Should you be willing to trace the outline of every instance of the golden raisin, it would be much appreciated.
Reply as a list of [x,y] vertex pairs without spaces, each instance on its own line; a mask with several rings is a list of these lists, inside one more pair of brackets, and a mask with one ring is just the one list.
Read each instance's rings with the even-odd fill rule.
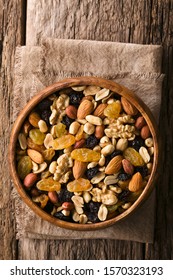
[[90,190],[91,186],[90,181],[86,179],[82,178],[79,178],[79,179],[72,181],[67,184],[67,187],[68,191],[73,192],[87,191]]
[[39,130],[40,129],[34,128],[36,129],[31,129],[29,132],[29,136],[35,144],[40,145],[42,145],[44,142],[45,136],[46,135]]
[[109,118],[114,118],[112,119],[117,118],[118,118],[120,114],[121,110],[121,104],[118,102],[114,102],[110,104],[108,104],[108,105],[104,110],[104,115],[108,117]]
[[29,156],[24,156],[19,160],[17,168],[19,177],[23,180],[26,176],[27,175],[31,172],[32,166],[32,162]]
[[55,125],[55,133],[57,138],[58,138],[66,134],[67,132],[66,127],[67,126],[62,123],[57,123],[59,124]]
[[50,177],[49,178],[45,178],[37,182],[37,185],[36,185],[39,190],[46,191],[59,191],[61,188],[61,184],[58,182],[52,179],[54,178]]
[[137,166],[142,166],[144,165],[144,161],[140,154],[133,148],[129,147],[124,151],[123,155],[124,157],[124,158],[130,161],[132,165]]
[[61,150],[67,148],[71,146],[75,143],[75,137],[72,135],[64,135],[59,138],[55,138],[57,139],[53,140],[53,144],[52,145],[53,149],[57,150]]
[[71,154],[71,158],[82,162],[88,162],[99,161],[100,159],[100,153],[87,148],[81,148],[73,150]]

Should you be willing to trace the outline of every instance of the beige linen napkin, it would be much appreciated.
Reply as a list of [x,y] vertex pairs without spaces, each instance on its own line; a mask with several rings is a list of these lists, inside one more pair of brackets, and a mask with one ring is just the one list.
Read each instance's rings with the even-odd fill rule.
[[[43,40],[42,46],[32,47],[17,47],[16,52],[14,96],[13,104],[14,120],[27,101],[39,91],[45,87],[66,77],[90,75],[107,78],[113,80],[126,86],[135,92],[150,108],[158,121],[159,115],[163,75],[161,73],[161,67],[162,49],[160,46],[131,44],[78,40],[68,40],[47,38]],[[131,216],[125,220],[120,222],[115,225],[105,229],[97,231],[91,231],[79,232],[72,230],[68,230],[57,227],[43,220],[32,212],[21,200],[14,188],[13,195],[15,203],[15,208],[17,231],[17,238],[25,237],[30,238],[67,239],[96,239],[100,238],[126,240],[130,240],[142,242],[152,242],[154,234],[154,224],[155,194],[153,192],[147,201]]]

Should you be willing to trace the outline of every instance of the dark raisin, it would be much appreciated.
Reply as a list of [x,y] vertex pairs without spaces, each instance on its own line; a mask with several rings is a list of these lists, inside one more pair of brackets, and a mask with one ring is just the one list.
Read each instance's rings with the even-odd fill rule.
[[126,173],[119,173],[118,178],[119,180],[124,181],[125,181],[131,178],[131,175]]
[[55,217],[61,220],[67,221],[71,221],[71,216],[66,216],[61,212],[57,212],[54,214],[54,218]]
[[89,212],[84,213],[86,214],[88,218],[88,222],[89,221],[93,223],[101,222],[100,221],[98,218],[98,217],[97,213]]
[[63,154],[64,154],[63,150],[55,150],[55,154],[53,158],[52,157],[52,161],[57,161],[58,158]]
[[75,106],[79,106],[81,99],[85,96],[80,92],[71,92],[69,95],[70,100],[70,104]]
[[45,121],[48,126],[49,124],[50,126],[49,119],[51,115],[51,110],[45,110],[40,112],[41,119]]
[[68,191],[65,186],[62,186],[62,188],[60,192],[58,194],[58,201],[63,203],[64,202],[70,202],[73,195],[73,193]]
[[49,110],[51,105],[52,105],[53,102],[51,100],[47,99],[43,99],[38,105],[37,107],[40,112],[42,111]]
[[90,181],[98,172],[99,171],[97,166],[86,170],[86,176]]
[[135,173],[138,172],[142,175],[143,178],[147,176],[148,174],[148,169],[146,165],[142,166],[136,166],[135,169]]
[[69,128],[71,124],[74,120],[70,118],[66,115],[65,115],[62,120],[61,122],[65,125],[66,125],[67,128]]
[[130,191],[128,190],[124,190],[119,194],[118,195],[118,199],[124,202],[127,201],[128,201],[129,195],[130,197]]
[[86,147],[92,149],[97,145],[98,145],[99,141],[99,139],[97,139],[94,135],[90,135],[86,140]]
[[50,201],[48,201],[44,209],[44,211],[48,212],[46,213],[51,213],[53,209],[54,206],[53,205]]
[[136,137],[131,143],[131,148],[132,146],[135,150],[139,151],[140,147],[145,145],[144,140],[142,138],[138,137]]
[[115,150],[110,156],[111,159],[118,155],[121,155],[122,153],[122,151],[120,150]]
[[90,212],[95,213],[97,213],[101,204],[99,202],[95,202],[91,201],[88,203],[88,208]]
[[109,163],[111,159],[118,155],[121,155],[122,153],[122,151],[120,150],[116,150],[110,155],[108,155],[105,159],[105,166]]

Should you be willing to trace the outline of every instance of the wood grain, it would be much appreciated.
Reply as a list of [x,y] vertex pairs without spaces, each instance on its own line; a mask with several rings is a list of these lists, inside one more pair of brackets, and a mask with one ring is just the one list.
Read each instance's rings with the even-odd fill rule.
[[[0,175],[3,180],[0,191],[0,206],[1,210],[0,219],[1,223],[0,234],[0,258],[39,259],[173,259],[173,203],[172,174],[173,142],[172,138],[173,132],[173,115],[172,111],[173,101],[173,14],[173,0],[141,0],[137,1],[133,0],[88,0],[84,1],[78,0],[52,0],[48,1],[42,0],[28,0],[27,21],[27,30],[26,43],[32,45],[40,43],[42,36],[51,36],[59,38],[70,38],[114,41],[149,44],[159,44],[163,45],[163,72],[166,76],[163,88],[162,105],[160,119],[160,130],[162,137],[162,147],[163,153],[161,169],[157,187],[157,201],[156,224],[155,240],[154,244],[143,244],[135,242],[131,242],[107,240],[53,241],[43,241],[23,239],[17,244],[15,240],[15,226],[12,213],[13,208],[10,202],[10,183],[8,171],[8,166],[6,160],[3,161]],[[0,20],[0,46],[3,47],[0,58],[1,72],[1,114],[2,118],[1,125],[1,157],[6,158],[6,148],[8,143],[10,127],[10,118],[12,102],[13,70],[15,45],[23,43],[24,35],[21,26],[21,4],[22,0],[0,0]]]
[[1,64],[0,85],[1,91],[0,98],[0,110],[1,114],[0,131],[0,154],[1,160],[0,179],[1,177],[0,186],[0,237],[0,259],[12,259],[16,257],[17,250],[16,249],[17,244],[15,238],[15,222],[13,212],[14,208],[10,199],[11,195],[11,186],[8,165],[7,156],[7,152],[9,139],[9,135],[11,128],[11,110],[13,95],[12,96],[13,82],[13,76],[14,54],[16,45],[23,43],[23,32],[21,32],[22,4],[20,0],[12,1],[7,1],[3,0],[5,1],[0,1],[0,13],[1,17],[0,22],[0,30],[1,32],[0,39],[2,43],[1,46],[2,47],[0,66]]

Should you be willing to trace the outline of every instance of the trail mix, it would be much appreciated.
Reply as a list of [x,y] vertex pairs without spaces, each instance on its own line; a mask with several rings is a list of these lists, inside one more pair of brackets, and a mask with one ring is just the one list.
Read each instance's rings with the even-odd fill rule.
[[130,207],[141,194],[148,181],[152,168],[154,150],[152,137],[148,125],[137,109],[125,98],[107,89],[94,86],[78,86],[62,90],[41,101],[29,115],[18,136],[16,156],[18,174],[26,191],[33,201],[48,213],[59,219],[82,224],[101,222],[112,218],[120,214]]

